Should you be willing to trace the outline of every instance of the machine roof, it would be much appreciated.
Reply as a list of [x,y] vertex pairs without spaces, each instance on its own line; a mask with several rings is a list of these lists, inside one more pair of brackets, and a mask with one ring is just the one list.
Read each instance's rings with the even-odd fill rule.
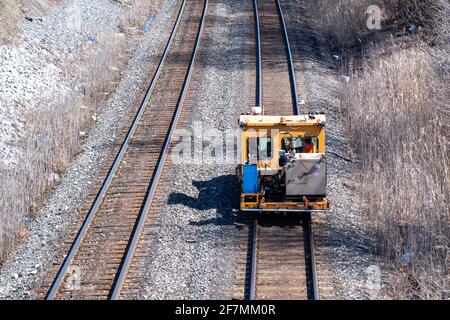
[[288,116],[274,116],[252,115],[241,115],[239,120],[239,124],[244,127],[277,126],[284,125],[288,126],[295,125],[325,125],[326,121],[326,116],[323,114],[304,114],[306,115]]

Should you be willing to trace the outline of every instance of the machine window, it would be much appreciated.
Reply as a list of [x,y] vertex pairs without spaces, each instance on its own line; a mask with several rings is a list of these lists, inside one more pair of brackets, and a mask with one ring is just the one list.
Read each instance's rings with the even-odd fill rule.
[[[284,150],[288,153],[290,149],[291,141],[292,140],[289,136],[289,138],[283,138],[282,140],[282,144],[283,150]],[[302,139],[300,138],[294,140],[294,145],[295,151],[296,153],[300,153],[302,149],[303,146]]]
[[[303,151],[303,147],[305,144],[305,140],[307,140],[311,141],[314,146],[314,152],[318,152],[317,151],[319,147],[318,142],[318,138],[316,137],[303,137],[305,138],[301,138],[295,139],[294,144],[295,152],[298,153],[302,153]],[[282,148],[287,152],[289,152],[290,147],[292,138],[288,137],[284,137],[286,138],[282,138]]]
[[247,156],[250,161],[263,160],[272,159],[272,137],[259,137],[257,138],[248,138],[247,143]]

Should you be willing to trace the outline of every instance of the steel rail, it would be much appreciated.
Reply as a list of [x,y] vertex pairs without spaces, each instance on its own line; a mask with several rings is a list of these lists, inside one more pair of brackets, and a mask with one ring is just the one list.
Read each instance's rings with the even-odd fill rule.
[[[257,58],[257,77],[256,81],[257,87],[256,94],[257,98],[256,105],[262,108],[262,114],[264,115],[263,99],[262,66],[262,59],[261,36],[260,25],[259,12],[257,0],[253,0],[253,5],[255,21],[256,44],[257,46],[256,50]],[[256,235],[257,221],[257,217],[254,213],[253,222],[253,229],[251,249],[251,264],[249,289],[249,293],[248,300],[255,300],[256,276],[256,260],[257,240]]]
[[318,280],[316,266],[315,253],[314,238],[312,228],[312,222],[311,215],[308,215],[306,223],[307,223],[307,235],[309,244],[310,264],[312,283],[313,295],[312,293],[313,299],[314,300],[319,300],[319,293]]
[[276,0],[277,6],[279,13],[285,41],[288,57],[288,62],[290,74],[291,82],[291,89],[293,90],[294,106],[294,114],[299,116],[300,112],[300,108],[298,94],[296,79],[295,75],[295,71],[291,48],[287,29],[283,12],[281,5],[279,0]]
[[192,78],[194,67],[206,18],[206,14],[208,6],[208,0],[205,0],[199,29],[196,40],[193,54],[190,63],[187,75],[184,81],[181,95],[178,101],[174,117],[171,124],[169,133],[166,137],[161,155],[157,165],[157,169],[152,178],[150,184],[145,200],[143,208],[140,213],[136,227],[133,231],[129,245],[123,262],[120,268],[119,275],[113,289],[111,296],[111,300],[117,300],[119,297],[135,252],[137,247],[138,242],[150,208],[166,161],[168,154],[169,154],[171,141],[181,114],[181,110],[187,96],[189,90],[189,86]]
[[256,50],[257,56],[257,96],[256,105],[262,108],[262,114],[264,115],[263,99],[262,82],[262,60],[261,41],[260,22],[259,18],[259,14],[257,0],[253,0],[254,14],[255,18],[256,40],[257,46]]
[[249,296],[249,300],[253,300],[255,299],[256,277],[256,270],[257,264],[256,266],[257,254],[257,217],[255,214],[253,221],[253,229],[252,242],[251,263],[250,281]]
[[55,296],[82,241],[85,236],[94,216],[101,204],[103,199],[120,164],[125,153],[142,117],[152,95],[155,87],[161,74],[174,39],[176,33],[185,9],[186,0],[183,0],[174,25],[162,56],[159,62],[158,67],[152,79],[143,101],[122,144],[104,181],[83,223],[81,228],[76,237],[61,267],[46,296],[45,300],[52,300]]

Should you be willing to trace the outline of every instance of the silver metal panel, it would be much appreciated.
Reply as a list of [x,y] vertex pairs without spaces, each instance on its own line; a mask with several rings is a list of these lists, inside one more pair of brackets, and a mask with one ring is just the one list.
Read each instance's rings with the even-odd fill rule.
[[289,162],[286,166],[286,196],[321,196],[326,195],[327,171],[327,163],[321,160],[299,159]]

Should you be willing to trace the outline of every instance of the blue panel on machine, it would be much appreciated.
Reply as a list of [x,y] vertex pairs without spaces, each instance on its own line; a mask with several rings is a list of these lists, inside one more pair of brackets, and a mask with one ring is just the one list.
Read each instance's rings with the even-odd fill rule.
[[258,193],[258,175],[257,166],[255,165],[243,165],[243,171],[242,184],[243,182],[242,188],[242,192],[245,194],[254,194]]

